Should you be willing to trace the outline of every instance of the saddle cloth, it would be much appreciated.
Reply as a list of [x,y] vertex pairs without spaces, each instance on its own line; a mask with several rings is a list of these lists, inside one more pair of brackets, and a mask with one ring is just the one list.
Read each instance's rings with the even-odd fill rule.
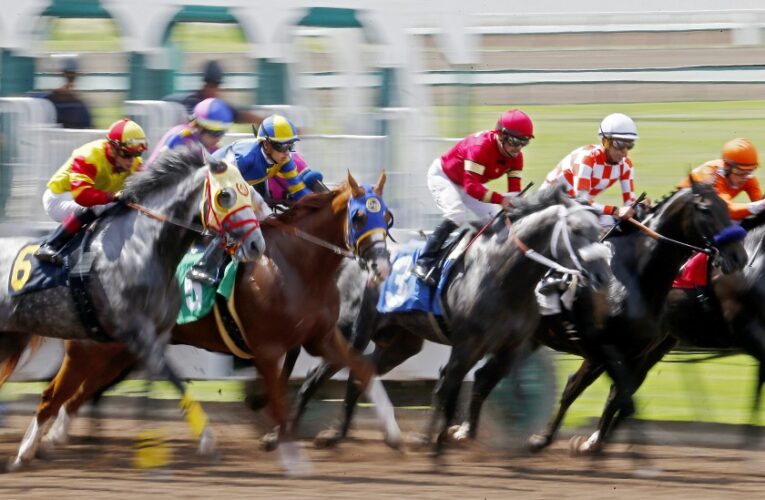
[[186,254],[176,269],[175,275],[180,287],[183,299],[177,320],[178,324],[190,323],[198,320],[210,313],[216,301],[216,294],[222,295],[227,301],[231,296],[235,282],[237,267],[237,262],[232,260],[227,266],[217,289],[190,279],[185,274],[201,259],[203,252],[195,248]]
[[8,292],[11,297],[55,287],[69,287],[68,279],[70,270],[74,263],[80,256],[80,252],[76,252],[77,255],[72,255],[79,247],[85,231],[81,231],[62,251],[65,264],[59,265],[41,261],[34,257],[35,251],[41,246],[43,239],[24,245],[17,254],[12,264],[8,282]]
[[390,274],[383,284],[377,306],[378,312],[383,313],[421,311],[430,313],[436,316],[443,316],[444,312],[441,302],[441,296],[454,265],[461,256],[467,237],[454,248],[444,260],[438,284],[435,288],[428,286],[411,273],[413,267],[422,250],[422,243],[402,247],[392,257],[392,268]]

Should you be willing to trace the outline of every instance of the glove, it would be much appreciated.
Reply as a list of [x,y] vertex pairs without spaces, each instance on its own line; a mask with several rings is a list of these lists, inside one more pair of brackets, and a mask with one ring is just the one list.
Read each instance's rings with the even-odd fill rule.
[[763,200],[756,201],[748,204],[748,208],[750,212],[754,215],[756,215],[760,213],[764,210],[765,210],[765,199],[761,199]]
[[[301,172],[300,177],[303,183],[310,189],[315,192],[317,191],[316,186],[316,182],[321,183],[323,180],[323,173],[309,169],[306,169]],[[318,191],[323,191],[323,188],[319,188]]]
[[122,190],[114,194],[112,201],[126,205],[135,202],[135,200],[131,198],[133,197],[127,195],[124,190]]

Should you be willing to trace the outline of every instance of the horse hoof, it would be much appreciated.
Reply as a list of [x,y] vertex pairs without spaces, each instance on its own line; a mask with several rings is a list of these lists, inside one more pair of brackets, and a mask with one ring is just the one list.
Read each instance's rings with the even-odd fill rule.
[[[319,433],[314,440],[314,446],[317,448],[332,448],[336,446],[342,438],[341,434],[338,430],[334,429],[327,429]],[[388,439],[386,436],[386,444],[388,444]]]
[[207,457],[215,457],[217,450],[217,444],[216,439],[213,433],[207,428],[205,428],[200,437],[198,449],[197,451],[200,456]]
[[584,436],[578,435],[573,437],[572,437],[569,443],[570,451],[571,456],[593,455],[599,453],[602,449],[600,442],[589,439]]
[[265,435],[261,437],[260,442],[261,449],[264,451],[272,451],[276,450],[279,446],[279,439],[277,434],[272,432]]
[[407,439],[407,443],[411,449],[416,450],[421,450],[430,447],[431,443],[430,439],[425,434],[413,432],[414,433],[410,433]]
[[551,440],[548,436],[539,434],[534,434],[528,439],[527,446],[530,451],[535,453],[541,451],[547,447],[551,444]]
[[453,425],[448,429],[448,433],[450,440],[456,443],[463,443],[467,441],[471,438],[470,433],[470,425],[465,421],[462,425]]
[[17,457],[14,457],[9,459],[6,465],[6,472],[15,472],[27,465],[24,461]]

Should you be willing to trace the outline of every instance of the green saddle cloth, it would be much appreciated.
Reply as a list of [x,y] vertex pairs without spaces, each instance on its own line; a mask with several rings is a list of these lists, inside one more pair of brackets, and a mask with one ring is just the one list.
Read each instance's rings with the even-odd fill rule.
[[189,270],[201,259],[204,252],[194,249],[185,255],[176,270],[176,277],[178,281],[183,299],[182,304],[177,320],[178,325],[196,321],[210,313],[215,303],[215,293],[221,294],[228,301],[233,291],[238,263],[233,260],[227,265],[222,279],[217,289],[192,280],[186,277]]

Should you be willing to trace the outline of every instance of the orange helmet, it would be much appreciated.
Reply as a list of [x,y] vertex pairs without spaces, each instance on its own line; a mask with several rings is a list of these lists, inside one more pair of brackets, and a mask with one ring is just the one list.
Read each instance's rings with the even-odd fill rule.
[[147,140],[143,129],[135,122],[124,117],[110,126],[106,137],[110,143],[118,149],[125,156],[136,156],[148,148]]
[[742,138],[737,138],[727,142],[723,147],[722,154],[722,158],[725,162],[743,170],[753,170],[758,167],[758,156],[756,148],[748,139]]

